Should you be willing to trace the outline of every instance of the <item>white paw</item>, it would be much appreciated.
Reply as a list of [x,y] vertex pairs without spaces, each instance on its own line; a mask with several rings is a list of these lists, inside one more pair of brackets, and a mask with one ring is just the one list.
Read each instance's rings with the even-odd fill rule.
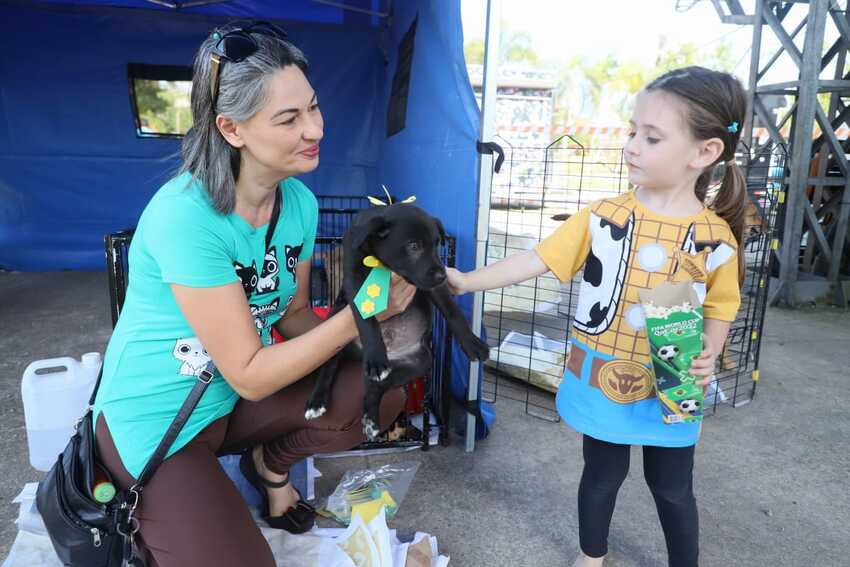
[[317,408],[312,408],[308,409],[305,413],[305,419],[310,420],[318,418],[325,414],[327,410],[324,406]]
[[378,436],[380,432],[378,428],[374,422],[365,415],[362,420],[363,424],[363,430],[369,440],[374,440]]
[[378,378],[379,382],[384,380],[390,375],[391,371],[392,370],[388,368],[381,372],[381,373]]

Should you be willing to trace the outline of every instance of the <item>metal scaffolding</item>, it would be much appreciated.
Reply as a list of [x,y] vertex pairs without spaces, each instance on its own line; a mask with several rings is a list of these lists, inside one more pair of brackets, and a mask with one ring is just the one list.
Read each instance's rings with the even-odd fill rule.
[[[753,25],[753,35],[749,81],[750,104],[742,143],[753,158],[774,147],[784,147],[789,158],[780,195],[780,232],[772,244],[774,264],[770,303],[794,306],[803,301],[825,299],[847,307],[850,270],[850,246],[847,242],[850,207],[850,168],[848,161],[850,142],[845,134],[850,118],[850,75],[847,71],[850,42],[850,18],[847,0],[755,0],[752,14],[746,14],[739,0],[711,0],[723,22],[741,25]],[[777,61],[790,59],[794,71],[790,80],[776,81]],[[790,105],[781,117],[771,112],[769,101],[778,95],[789,98]],[[769,44],[778,42],[778,50],[767,53]]]

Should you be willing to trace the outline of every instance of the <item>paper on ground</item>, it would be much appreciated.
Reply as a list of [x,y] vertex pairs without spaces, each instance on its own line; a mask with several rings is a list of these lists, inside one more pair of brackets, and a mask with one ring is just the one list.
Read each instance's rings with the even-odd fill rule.
[[[279,567],[358,567],[336,544],[348,529],[341,528],[315,528],[306,534],[294,535],[267,527],[262,521],[258,520],[261,531],[269,543]],[[48,538],[44,533],[32,533],[43,529],[43,524],[34,507],[35,483],[29,483],[14,501],[22,506],[19,515],[19,531],[9,553],[0,567],[61,567]],[[385,520],[380,514],[372,521],[380,520],[369,533],[381,533],[389,545],[389,553],[392,560],[391,567],[405,567],[405,560],[409,543],[403,543],[399,541],[394,530],[387,530]],[[411,544],[428,537],[432,552],[433,561],[431,567],[447,567],[450,558],[438,555],[437,538],[418,532]]]
[[431,550],[431,567],[446,567],[449,563],[449,557],[439,555],[436,538],[425,533],[417,533],[412,542],[404,543],[399,541],[394,530],[389,530],[386,525],[385,515],[383,509],[367,526],[359,515],[354,516],[348,528],[316,530],[328,536],[323,544],[319,557],[319,564],[323,567],[405,567],[410,546],[426,538]]

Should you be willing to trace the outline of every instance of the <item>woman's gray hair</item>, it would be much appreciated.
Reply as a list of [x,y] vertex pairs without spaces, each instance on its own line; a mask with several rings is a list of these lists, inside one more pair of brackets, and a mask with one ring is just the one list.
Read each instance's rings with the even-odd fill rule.
[[[220,71],[217,106],[214,110],[210,89],[211,62],[210,56],[218,40],[210,36],[202,43],[194,61],[191,101],[193,125],[184,137],[181,150],[182,162],[180,173],[188,172],[203,184],[216,210],[224,214],[230,213],[235,205],[235,189],[240,167],[240,150],[228,144],[215,125],[216,114],[221,114],[237,122],[244,122],[257,113],[266,103],[269,80],[275,72],[290,65],[295,65],[306,74],[309,63],[303,53],[291,43],[268,35],[251,33],[258,45],[257,51],[238,63],[222,60]],[[223,34],[227,32],[226,28],[218,31]]]

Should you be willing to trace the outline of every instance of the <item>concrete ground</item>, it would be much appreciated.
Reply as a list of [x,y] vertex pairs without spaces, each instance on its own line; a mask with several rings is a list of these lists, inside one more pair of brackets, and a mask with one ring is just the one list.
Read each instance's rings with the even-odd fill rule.
[[[758,392],[754,402],[736,409],[724,408],[707,420],[697,454],[695,481],[700,510],[702,566],[850,566],[850,328],[850,315],[837,309],[821,307],[792,311],[771,309],[767,315]],[[422,461],[414,483],[391,526],[416,529],[436,534],[442,551],[458,566],[569,566],[578,551],[576,493],[582,465],[579,436],[561,423],[551,423],[526,415],[521,404],[502,398],[497,402],[498,419],[492,433],[472,454],[465,453],[457,436],[450,447],[401,455],[361,457],[316,461],[325,476],[316,489],[321,496],[330,492],[345,469],[409,459]],[[23,370],[31,360],[103,349],[111,329],[105,273],[0,274],[0,426],[3,432],[0,438],[0,557],[5,557],[16,533],[17,506],[9,503],[25,483],[39,478],[28,464],[20,385]],[[620,494],[610,533],[610,566],[666,566],[664,542],[650,495],[642,479],[640,452],[633,448],[631,472]]]

